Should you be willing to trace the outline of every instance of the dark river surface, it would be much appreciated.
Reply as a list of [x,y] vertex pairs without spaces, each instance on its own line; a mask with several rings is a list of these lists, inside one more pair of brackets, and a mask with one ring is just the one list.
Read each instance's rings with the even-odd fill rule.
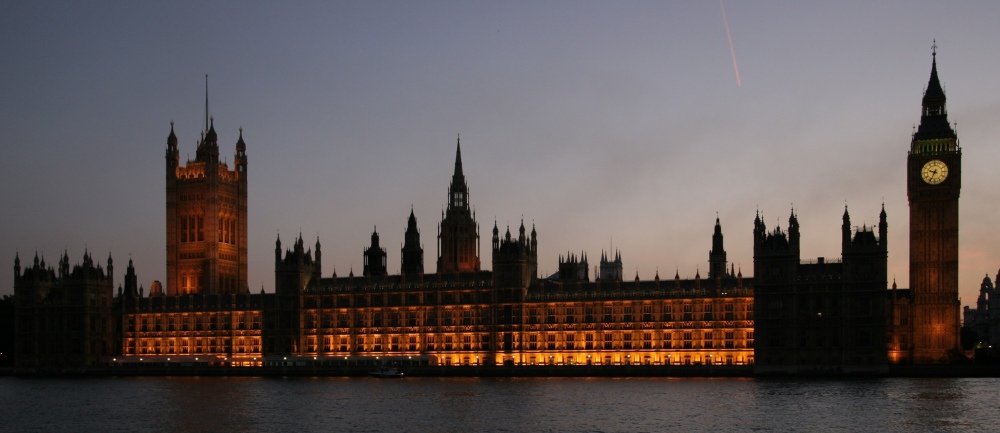
[[400,380],[360,378],[136,377],[71,379],[0,377],[0,431],[168,431],[175,432],[256,431],[441,432],[588,432],[787,431],[940,432],[1000,431],[1000,379],[910,379],[898,378],[855,380],[639,378],[409,378]]

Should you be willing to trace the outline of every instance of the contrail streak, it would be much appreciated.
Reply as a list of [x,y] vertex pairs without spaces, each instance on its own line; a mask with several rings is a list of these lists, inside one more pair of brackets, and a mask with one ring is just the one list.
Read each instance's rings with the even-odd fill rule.
[[730,47],[731,55],[732,57],[735,75],[738,87],[741,87],[741,80],[733,44],[726,14],[722,0],[720,0],[720,6],[722,13],[727,37]]

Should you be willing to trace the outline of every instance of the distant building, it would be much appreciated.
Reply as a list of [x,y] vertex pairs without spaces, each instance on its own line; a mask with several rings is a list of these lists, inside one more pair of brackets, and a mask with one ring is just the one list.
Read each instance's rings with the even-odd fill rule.
[[[977,353],[985,353],[992,356],[1000,353],[1000,294],[987,274],[982,281],[976,303],[976,308],[965,306],[963,312],[963,327],[971,331],[976,336],[975,347]],[[1000,281],[1000,272],[998,272],[997,281]],[[996,350],[992,347],[996,345]]]

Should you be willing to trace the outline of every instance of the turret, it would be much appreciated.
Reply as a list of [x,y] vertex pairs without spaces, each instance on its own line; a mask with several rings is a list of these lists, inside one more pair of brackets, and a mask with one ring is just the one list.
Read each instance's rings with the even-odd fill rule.
[[709,278],[713,280],[724,277],[726,272],[726,252],[723,246],[723,236],[719,218],[717,217],[712,238],[712,248],[709,253]]
[[368,277],[383,276],[387,275],[387,258],[386,250],[380,246],[377,228],[373,230],[371,237],[371,244],[364,252],[364,264],[363,275]]
[[280,233],[277,237],[275,247],[275,264],[277,265],[281,263],[281,252],[282,254],[281,248]]
[[236,146],[236,151],[234,159],[234,163],[236,170],[241,174],[241,180],[245,182],[245,177],[247,169],[246,145],[242,136],[243,128],[239,127],[239,137]]
[[107,275],[108,283],[109,287],[113,287],[113,275],[114,277],[113,268],[113,260],[109,251],[109,255],[107,261]]
[[138,296],[138,288],[137,275],[136,275],[132,259],[130,257],[128,264],[126,272],[124,279],[124,295],[127,297],[134,297]]
[[320,241],[318,235],[315,244],[315,254],[314,277],[314,281],[319,281],[322,275],[321,268],[322,263],[321,260],[321,246]]
[[419,275],[424,273],[423,248],[420,242],[420,234],[417,226],[417,222],[412,207],[411,213],[408,219],[407,226],[404,236],[404,244],[401,249],[401,272],[405,275]]
[[167,139],[166,160],[167,174],[168,178],[172,177],[176,174],[174,170],[179,164],[179,159],[178,140],[174,131],[174,122],[170,121],[170,132]]
[[851,227],[850,218],[846,204],[844,212],[842,219],[843,220],[842,227],[842,251],[846,251],[849,249],[851,242]]
[[499,244],[500,240],[498,227],[495,219],[495,224],[493,230],[492,248],[495,251],[499,249]]
[[789,244],[796,256],[798,256],[800,251],[800,230],[796,215],[793,208],[792,210],[789,219],[788,236],[789,234]]
[[888,240],[887,235],[888,231],[887,216],[885,209],[884,202],[880,213],[879,228],[879,243],[886,252],[888,249]]

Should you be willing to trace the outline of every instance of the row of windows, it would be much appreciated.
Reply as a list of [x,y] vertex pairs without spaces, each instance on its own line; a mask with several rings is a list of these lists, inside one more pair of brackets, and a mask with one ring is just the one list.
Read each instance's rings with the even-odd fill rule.
[[[719,333],[690,331],[677,333],[654,334],[649,332],[638,335],[627,333],[615,333],[575,335],[571,334],[528,334],[523,342],[513,337],[509,349],[516,350],[618,350],[645,349],[715,349],[754,348],[754,331],[741,331],[737,340],[737,331],[726,331]],[[311,352],[319,350],[329,352],[372,351],[376,352],[454,350],[490,350],[493,343],[488,335],[428,335],[356,336],[352,339],[348,336],[307,337],[305,350]],[[318,341],[323,347],[317,347]]]
[[184,243],[191,242],[199,242],[204,241],[204,215],[193,215],[191,216],[182,216],[180,219],[180,242]]
[[670,321],[753,320],[753,311],[752,304],[742,304],[738,310],[733,303],[725,303],[721,307],[711,304],[687,304],[678,305],[664,304],[658,309],[651,304],[641,305],[641,310],[632,306],[575,307],[553,308],[540,309],[536,308],[529,308],[526,317],[529,324],[577,323],[595,323],[599,321],[604,323]]
[[306,296],[303,301],[304,308],[317,308],[321,306],[325,308],[331,308],[335,305],[343,307],[351,306],[356,307],[377,306],[399,306],[410,305],[414,306],[431,305],[440,303],[444,305],[465,304],[472,304],[481,303],[492,299],[492,292],[485,291],[478,293],[470,291],[437,293],[429,291],[422,294],[416,293],[411,293],[404,295],[399,293],[363,295],[349,295],[312,297]]
[[126,340],[124,346],[125,354],[147,354],[151,355],[166,354],[186,355],[191,354],[245,353],[260,353],[261,347],[260,337],[247,337],[245,338],[169,338]]
[[[180,242],[184,243],[195,242],[202,242],[205,240],[204,231],[205,224],[203,215],[188,215],[180,217],[180,231],[179,229]],[[237,220],[235,216],[227,215],[221,215],[219,221],[219,227],[217,235],[218,242],[232,244],[236,244],[238,239],[237,224]]]
[[140,332],[167,331],[236,330],[260,329],[261,320],[259,314],[249,314],[237,315],[232,317],[228,314],[222,315],[209,314],[203,315],[157,315],[136,318],[131,316],[128,320],[128,329]]

